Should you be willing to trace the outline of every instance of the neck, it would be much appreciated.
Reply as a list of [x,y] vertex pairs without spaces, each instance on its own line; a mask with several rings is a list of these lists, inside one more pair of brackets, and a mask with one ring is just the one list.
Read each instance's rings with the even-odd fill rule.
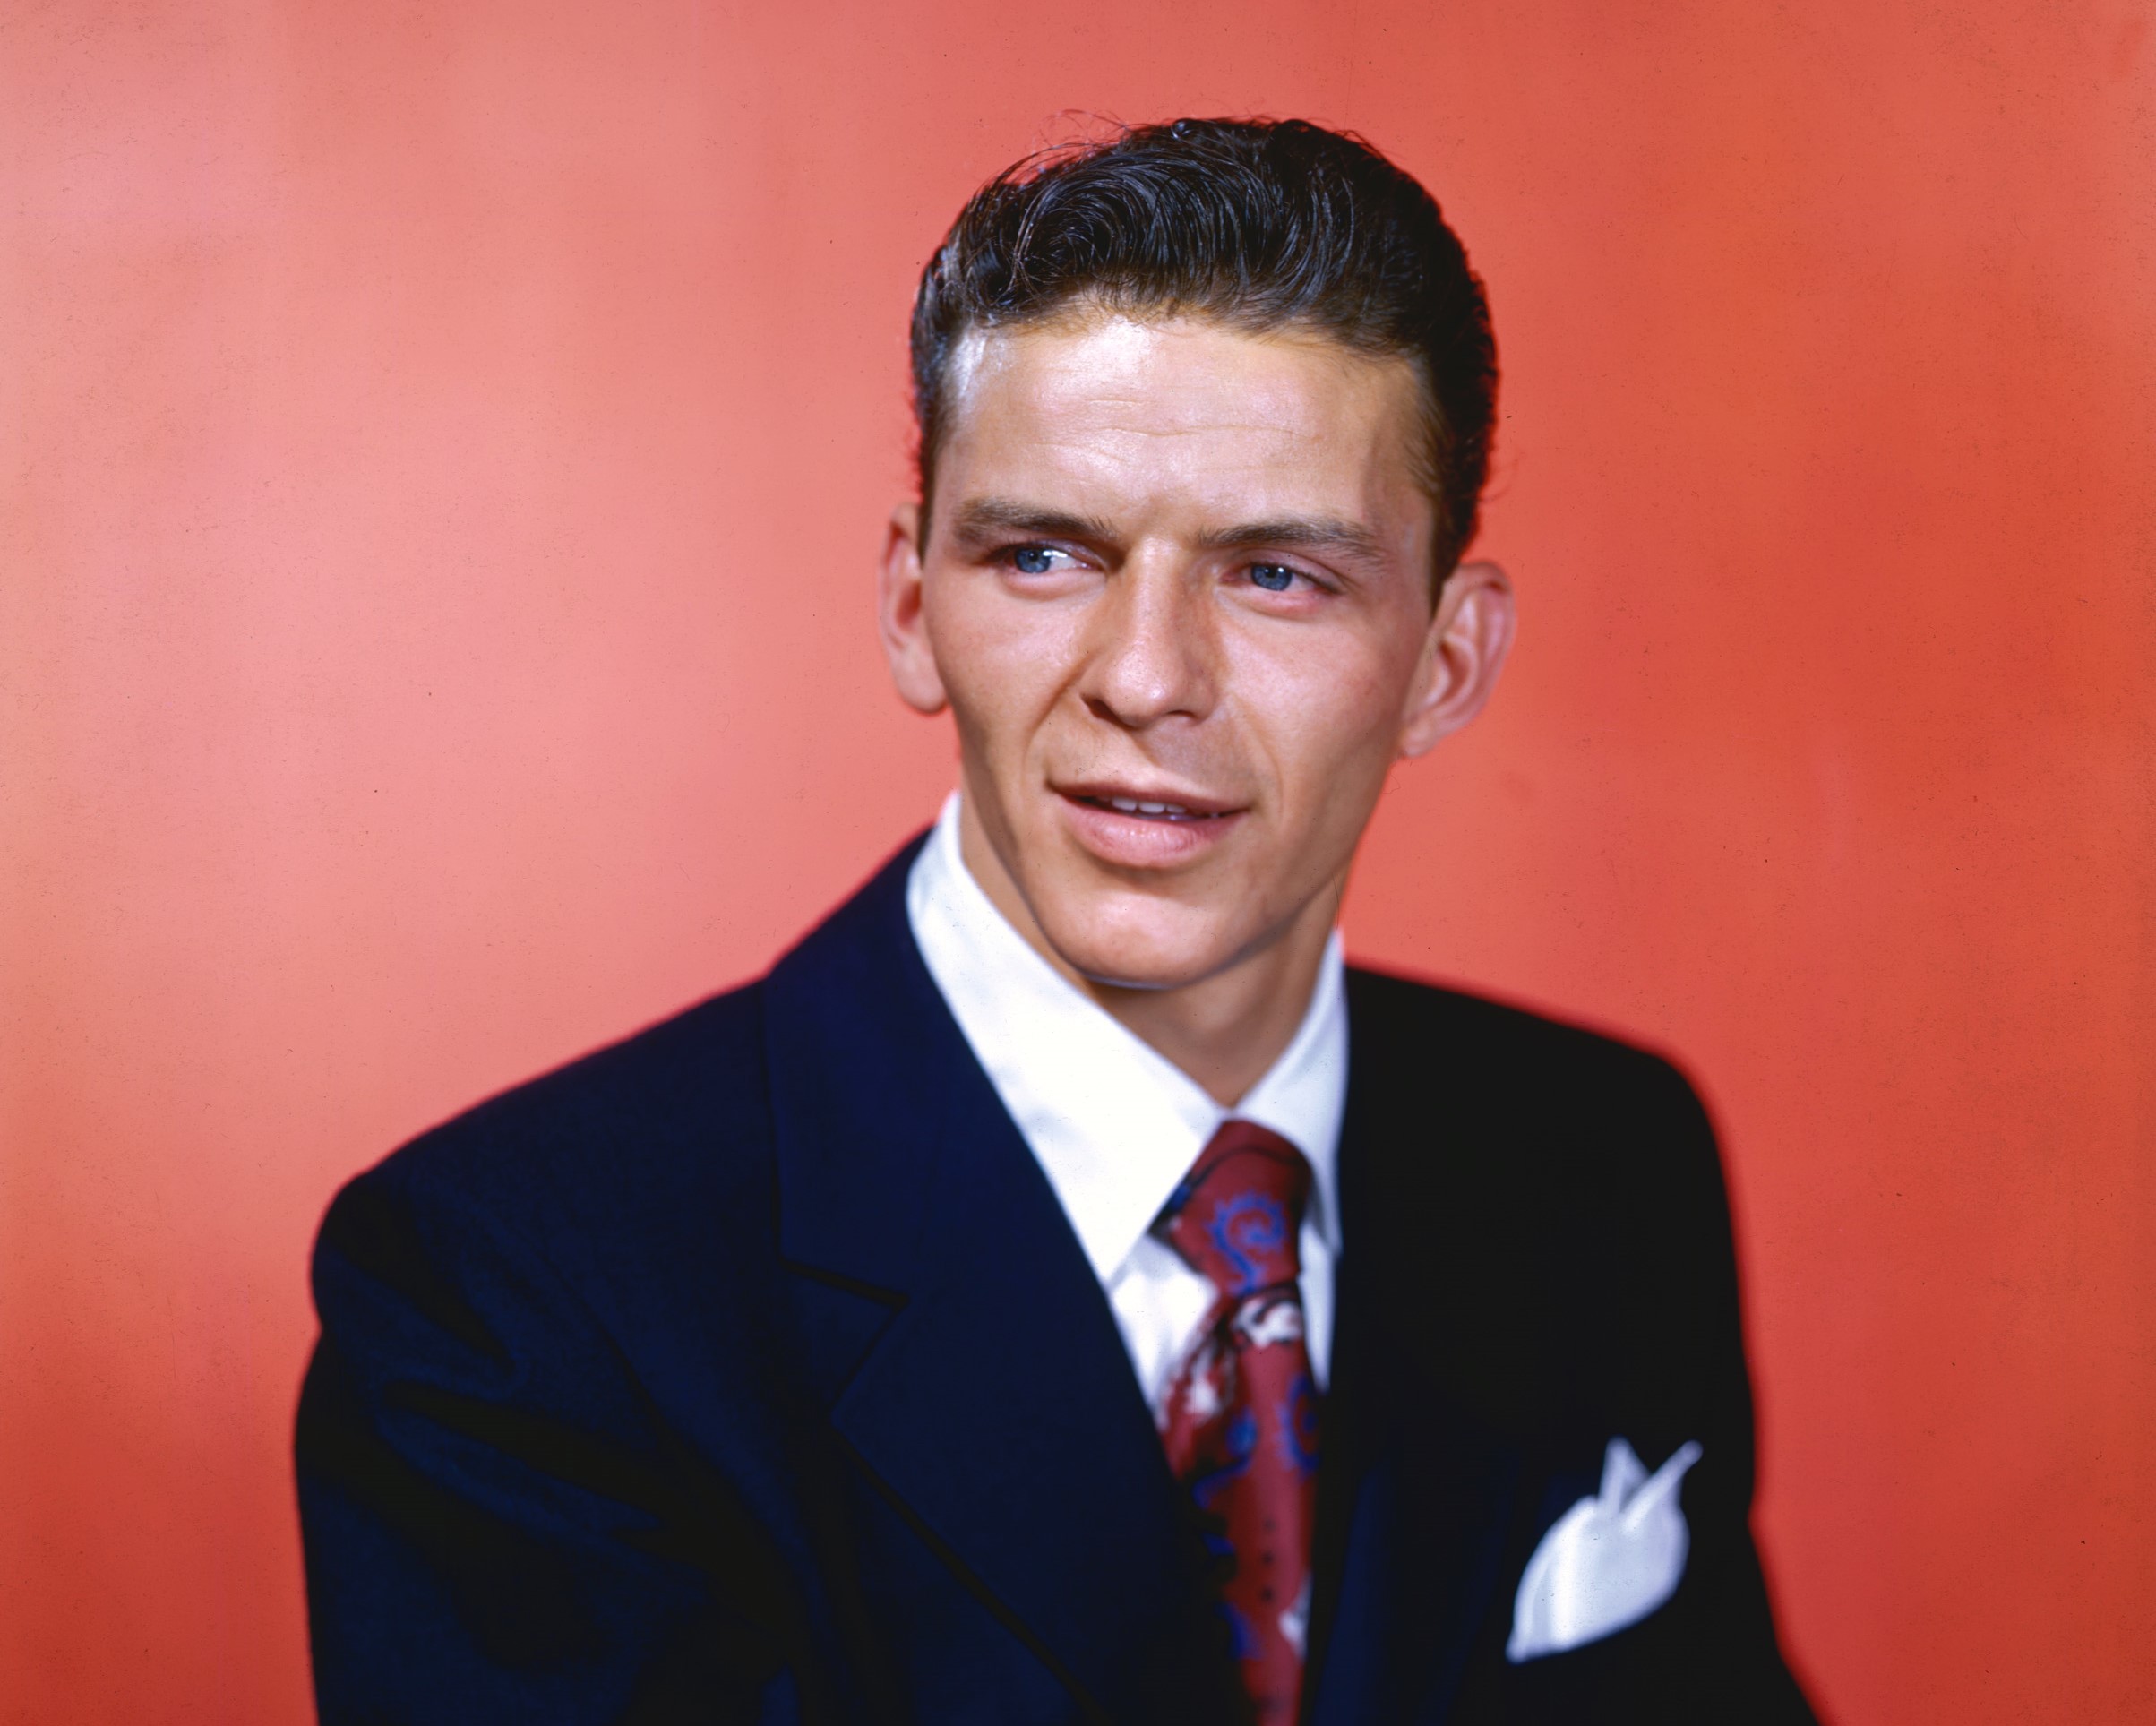
[[1293,1038],[1310,1003],[1344,887],[1344,878],[1314,897],[1274,937],[1200,979],[1169,987],[1136,987],[1098,981],[1077,970],[1054,949],[975,820],[969,803],[961,808],[960,850],[966,868],[1001,914],[1056,970],[1116,1020],[1184,1072],[1224,1108],[1232,1108],[1272,1066]]
[[1080,986],[1109,1014],[1186,1073],[1224,1107],[1233,1108],[1284,1052],[1301,1025],[1315,986],[1331,918],[1320,921],[1315,941],[1282,940],[1205,980],[1174,989],[1136,989],[1078,978]]

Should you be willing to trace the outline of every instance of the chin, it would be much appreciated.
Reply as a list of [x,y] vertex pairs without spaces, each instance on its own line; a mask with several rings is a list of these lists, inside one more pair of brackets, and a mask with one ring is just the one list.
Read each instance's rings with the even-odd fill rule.
[[1036,909],[1036,918],[1057,953],[1075,970],[1098,984],[1168,991],[1204,980],[1231,963],[1241,947],[1234,932],[1224,928],[1217,919],[1182,906],[1148,898],[1135,906],[1119,894],[1120,903],[1084,903]]

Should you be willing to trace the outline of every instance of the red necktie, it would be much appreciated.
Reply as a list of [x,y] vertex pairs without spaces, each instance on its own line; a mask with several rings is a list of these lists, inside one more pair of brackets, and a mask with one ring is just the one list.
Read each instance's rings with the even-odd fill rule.
[[1298,1713],[1308,1613],[1319,1408],[1305,1338],[1300,1286],[1299,1235],[1311,1177],[1303,1155],[1283,1138],[1250,1121],[1231,1119],[1220,1127],[1170,1201],[1158,1231],[1216,1290],[1198,1344],[1171,1385],[1162,1425],[1170,1464],[1207,1517],[1208,1541],[1232,1564],[1220,1591],[1244,1683],[1261,1726],[1291,1726]]

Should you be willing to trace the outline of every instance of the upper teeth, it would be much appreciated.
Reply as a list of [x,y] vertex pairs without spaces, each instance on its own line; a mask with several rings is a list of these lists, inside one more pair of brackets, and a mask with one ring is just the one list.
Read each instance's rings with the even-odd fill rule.
[[1135,812],[1151,815],[1166,814],[1185,814],[1189,812],[1184,807],[1172,803],[1149,802],[1121,797],[1109,797],[1108,801],[1112,807],[1121,812]]

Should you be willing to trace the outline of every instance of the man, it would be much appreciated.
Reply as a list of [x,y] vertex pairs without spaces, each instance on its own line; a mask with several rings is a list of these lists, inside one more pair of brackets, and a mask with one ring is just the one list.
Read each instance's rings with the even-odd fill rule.
[[298,1454],[318,1691],[323,1721],[1411,1722],[1801,1721],[1810,1716],[1779,1657],[1748,1524],[1753,1438],[1727,1215],[1710,1129],[1684,1081],[1647,1054],[1467,997],[1344,966],[1334,925],[1354,851],[1393,761],[1424,752],[1483,705],[1512,639],[1512,591],[1494,566],[1463,562],[1486,469],[1496,369],[1482,292],[1426,192],[1361,143],[1304,125],[1181,121],[1021,165],[976,194],[925,271],[913,324],[921,495],[893,516],[882,567],[880,622],[900,696],[957,720],[962,785],[939,821],[764,978],[472,1112],[353,1182],[324,1223],[315,1274],[323,1330],[299,1414]]

